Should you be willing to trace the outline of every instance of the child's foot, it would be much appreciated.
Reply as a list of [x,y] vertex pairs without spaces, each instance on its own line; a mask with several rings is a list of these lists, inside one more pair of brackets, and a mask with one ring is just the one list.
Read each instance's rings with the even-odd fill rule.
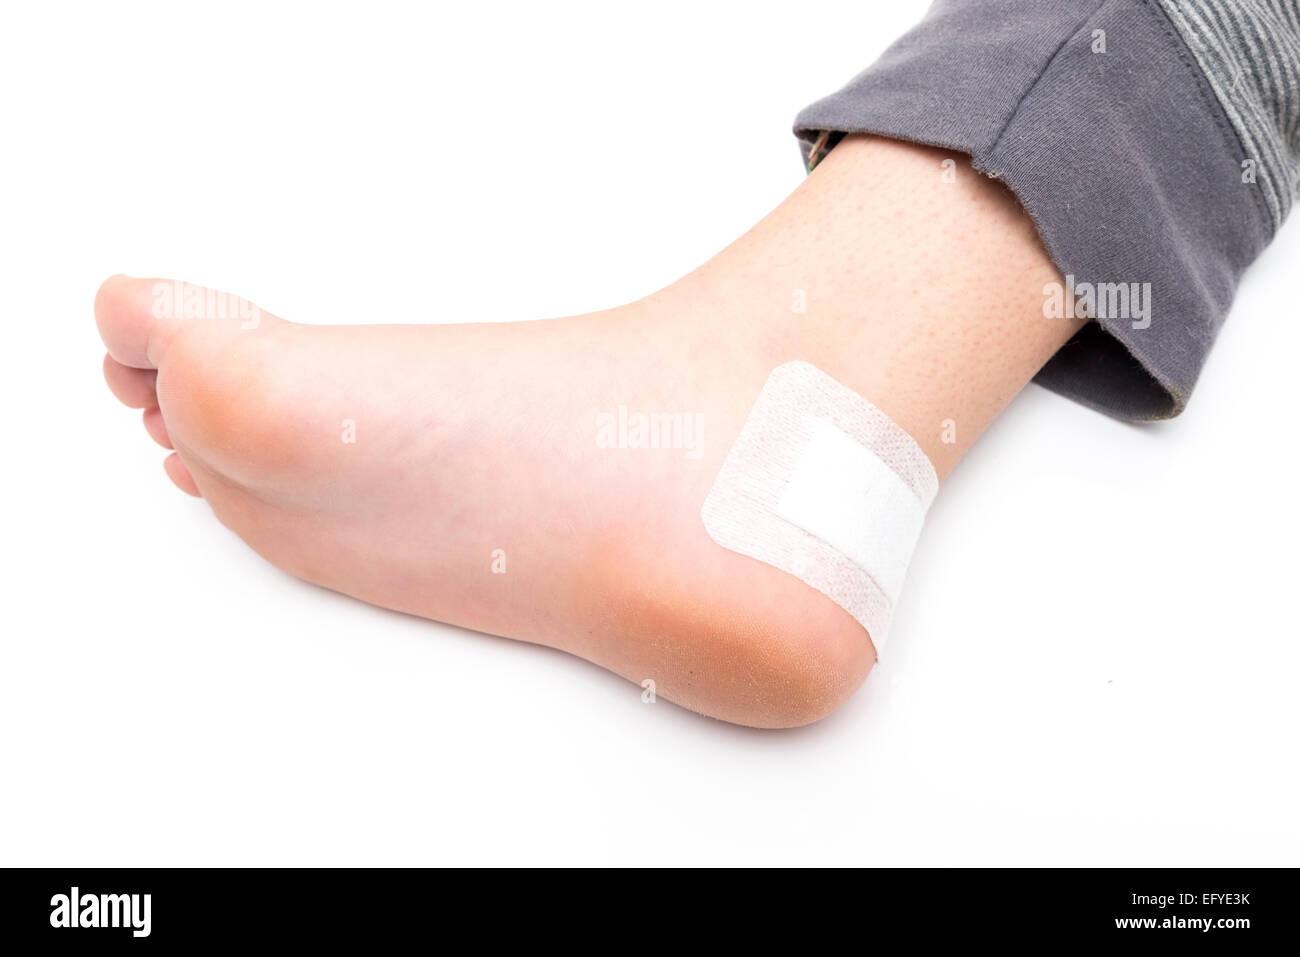
[[[718,547],[703,530],[699,508],[754,396],[776,360],[761,357],[757,344],[719,350],[704,330],[644,305],[582,318],[516,324],[320,327],[293,324],[262,314],[256,328],[241,328],[240,320],[155,320],[151,281],[116,277],[100,288],[95,311],[110,354],[106,368],[113,391],[131,406],[144,406],[149,434],[177,451],[165,465],[179,488],[204,497],[221,520],[268,560],[302,578],[400,611],[570,650],[638,682],[653,678],[657,693],[719,717],[766,725],[801,724],[829,712],[858,686],[873,661],[872,646],[856,623],[829,600],[786,574]],[[620,408],[626,418],[648,413],[681,413],[683,449],[618,448]]]
[[[865,394],[915,435],[942,472],[1070,331],[1062,325],[1005,342],[1052,271],[1017,208],[971,172],[963,195],[948,190],[942,215],[964,217],[965,236],[1003,246],[999,270],[1016,269],[1014,284],[985,310],[998,315],[972,340],[969,326],[982,320],[959,264],[942,278],[962,313],[923,326],[932,298],[917,313],[913,277],[872,274],[871,211],[840,212],[868,201],[874,189],[856,187],[869,163],[881,175],[938,179],[939,153],[877,141],[843,143],[790,201],[707,267],[660,294],[607,313],[541,322],[479,325],[312,327],[240,312],[209,296],[193,319],[196,303],[171,284],[114,276],[99,290],[94,311],[109,352],[105,375],[119,399],[144,411],[147,432],[175,452],[165,463],[173,483],[206,499],[221,520],[270,561],[300,577],[389,608],[571,651],[639,683],[651,678],[657,694],[723,719],[767,727],[804,724],[828,714],[857,688],[876,658],[868,634],[838,605],[792,576],[716,545],[702,527],[700,507],[758,391],[775,365],[805,358]],[[676,448],[636,448],[639,417],[677,415]],[[939,445],[940,421],[956,416],[969,432],[958,450]],[[973,365],[917,393],[917,377],[955,360]],[[830,235],[850,247],[799,248],[801,230],[815,243]],[[806,290],[807,312],[791,312],[795,290]],[[873,317],[902,306],[907,321]],[[1001,341],[995,357],[983,362],[980,352]]]

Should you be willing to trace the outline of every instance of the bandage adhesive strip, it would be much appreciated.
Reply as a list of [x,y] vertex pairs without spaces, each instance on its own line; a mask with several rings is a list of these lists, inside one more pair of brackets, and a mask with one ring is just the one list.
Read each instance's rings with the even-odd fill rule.
[[807,362],[790,362],[777,367],[769,376],[715,480],[701,512],[706,531],[721,546],[784,570],[830,597],[865,627],[879,655],[910,558],[939,483],[932,464],[913,438],[872,403]]

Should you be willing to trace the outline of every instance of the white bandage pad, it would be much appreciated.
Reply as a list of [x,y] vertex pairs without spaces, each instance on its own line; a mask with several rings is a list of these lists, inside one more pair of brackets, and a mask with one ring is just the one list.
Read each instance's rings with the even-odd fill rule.
[[787,571],[828,596],[864,625],[879,654],[910,558],[939,483],[934,468],[913,438],[870,402],[806,362],[789,362],[772,371],[725,461],[701,510],[705,529],[719,545]]

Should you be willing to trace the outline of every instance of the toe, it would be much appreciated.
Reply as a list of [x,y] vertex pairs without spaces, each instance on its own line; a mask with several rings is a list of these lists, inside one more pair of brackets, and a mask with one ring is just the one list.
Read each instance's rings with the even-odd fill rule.
[[199,322],[239,329],[256,329],[264,316],[256,306],[236,296],[178,281],[155,279],[138,279],[117,274],[104,282],[95,296],[94,312],[100,333],[113,359],[123,365],[139,369],[157,369],[163,352],[177,329]]
[[190,472],[177,454],[173,452],[164,461],[164,468],[168,476],[181,491],[196,497],[202,497],[200,492]]
[[155,366],[149,356],[150,341],[158,334],[156,328],[163,320],[154,315],[150,281],[115,274],[100,286],[95,298],[94,312],[101,336],[111,357],[121,365],[146,370]]
[[160,409],[156,406],[143,411],[143,423],[148,434],[160,445],[167,449],[172,449],[173,445],[171,441]]
[[104,377],[113,395],[130,408],[149,408],[158,404],[156,389],[156,370],[134,368],[121,364],[110,355],[106,355],[103,364]]

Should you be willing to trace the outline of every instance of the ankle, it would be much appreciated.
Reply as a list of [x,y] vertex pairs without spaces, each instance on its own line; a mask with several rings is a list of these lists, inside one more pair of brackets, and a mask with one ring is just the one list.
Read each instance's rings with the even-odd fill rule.
[[[836,147],[798,191],[736,243],[659,297],[664,301],[689,302],[699,326],[726,349],[736,340],[770,369],[788,360],[805,359],[873,402],[917,439],[943,478],[993,419],[1083,322],[1043,318],[1043,287],[1060,280],[1027,215],[1003,186],[971,168],[967,159],[926,147],[867,137],[849,137]],[[956,159],[954,180],[945,179],[943,162]]]

